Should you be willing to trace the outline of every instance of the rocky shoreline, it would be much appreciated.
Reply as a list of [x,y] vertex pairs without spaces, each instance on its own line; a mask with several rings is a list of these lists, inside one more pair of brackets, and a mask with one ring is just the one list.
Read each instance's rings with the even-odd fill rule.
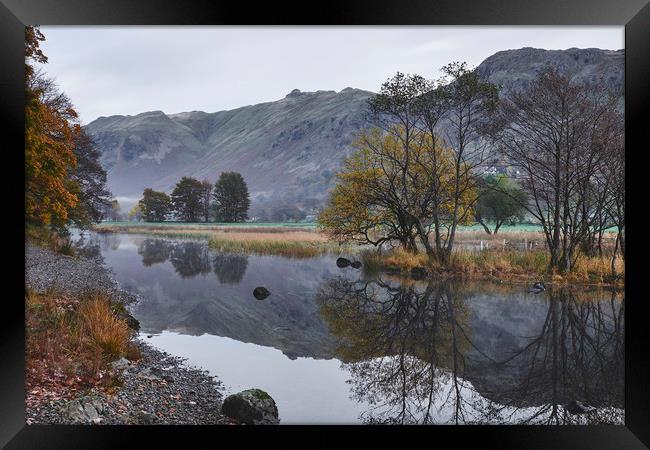
[[[28,401],[26,412],[26,424],[235,424],[232,420],[224,416],[221,412],[223,385],[206,371],[188,366],[182,359],[157,350],[136,337],[135,343],[143,357],[137,361],[129,361],[124,358],[112,363],[118,385],[114,392],[110,395],[103,391],[93,389],[78,398],[53,401],[45,405],[34,406]],[[40,293],[53,288],[66,293],[76,294],[99,289],[125,305],[139,301],[137,297],[120,289],[109,270],[97,259],[61,255],[30,244],[26,244],[25,273],[26,286]]]

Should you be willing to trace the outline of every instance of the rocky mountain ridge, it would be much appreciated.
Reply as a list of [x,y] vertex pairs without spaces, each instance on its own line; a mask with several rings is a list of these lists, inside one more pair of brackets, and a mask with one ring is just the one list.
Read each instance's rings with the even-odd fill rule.
[[[339,92],[329,91],[303,92],[295,88],[282,99],[215,113],[196,111],[168,114],[158,111],[145,112],[134,116],[100,117],[85,127],[95,140],[102,153],[102,163],[108,173],[109,186],[115,196],[136,201],[145,187],[169,192],[181,177],[187,175],[214,182],[222,171],[240,171],[247,182],[253,201],[253,214],[259,214],[261,207],[276,209],[289,205],[307,210],[322,204],[333,183],[335,174],[350,152],[355,133],[372,125],[367,117],[367,101],[374,93],[348,87]],[[577,49],[550,50],[524,48],[497,52],[478,65],[477,71],[482,78],[501,86],[503,95],[526,86],[546,67],[552,66],[582,82],[593,81],[601,78],[614,89],[622,89],[624,81],[624,50]]]

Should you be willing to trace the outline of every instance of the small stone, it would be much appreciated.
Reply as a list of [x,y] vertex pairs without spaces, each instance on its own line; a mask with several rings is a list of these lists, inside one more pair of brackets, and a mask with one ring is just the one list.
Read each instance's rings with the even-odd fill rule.
[[149,425],[154,424],[157,422],[158,418],[154,414],[144,411],[140,411],[137,415],[137,419],[138,423],[145,425]]
[[336,263],[337,267],[342,268],[344,268],[350,266],[351,264],[350,260],[346,259],[348,258],[339,257],[338,259],[337,257]]
[[121,357],[121,358],[115,361],[110,364],[112,369],[117,370],[124,370],[128,368],[131,364],[131,362],[127,359],[123,357]]
[[258,300],[262,300],[266,298],[270,295],[270,291],[269,291],[265,288],[261,286],[259,286],[255,288],[253,292],[253,296]]

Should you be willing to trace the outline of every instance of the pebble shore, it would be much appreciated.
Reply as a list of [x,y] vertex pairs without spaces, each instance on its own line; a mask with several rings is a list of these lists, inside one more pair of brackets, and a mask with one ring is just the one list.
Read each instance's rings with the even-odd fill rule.
[[[111,396],[95,389],[72,401],[58,400],[36,409],[27,408],[26,419],[28,424],[226,424],[234,423],[220,413],[223,396],[221,383],[205,371],[188,366],[182,359],[156,349],[137,338],[135,342],[142,355],[142,360],[132,362],[124,359],[114,363],[121,384]],[[76,294],[99,289],[127,305],[138,301],[137,297],[120,289],[109,270],[97,259],[61,255],[33,245],[26,245],[25,274],[27,287],[39,292],[54,288],[65,293]]]

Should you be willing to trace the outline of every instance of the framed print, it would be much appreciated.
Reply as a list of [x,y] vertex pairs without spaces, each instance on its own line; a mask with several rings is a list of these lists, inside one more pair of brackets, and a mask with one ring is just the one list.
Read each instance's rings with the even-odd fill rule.
[[[650,7],[642,0],[619,2],[413,2],[406,5],[362,1],[318,4],[316,14],[301,7],[204,2],[56,2],[3,0],[1,98],[5,154],[8,239],[22,265],[7,260],[7,283],[24,294],[6,295],[3,333],[2,442],[7,448],[116,447],[157,440],[168,446],[185,445],[198,434],[208,439],[296,432],[329,436],[330,430],[404,442],[406,435],[432,433],[462,441],[470,436],[496,448],[648,448],[648,343],[642,284],[643,142],[648,105]],[[25,214],[24,225],[14,224],[15,210]]]

